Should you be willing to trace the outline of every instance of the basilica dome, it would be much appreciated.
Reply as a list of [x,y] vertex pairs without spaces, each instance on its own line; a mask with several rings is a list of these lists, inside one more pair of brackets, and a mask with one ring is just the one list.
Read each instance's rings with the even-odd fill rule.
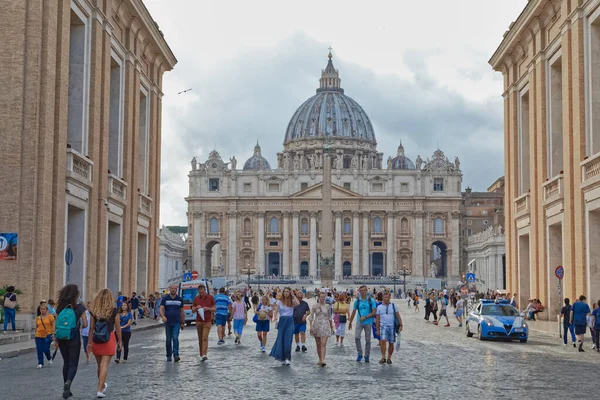
[[322,74],[319,87],[316,94],[304,102],[296,111],[289,122],[286,132],[284,145],[294,141],[327,137],[349,139],[376,144],[375,134],[369,117],[360,105],[354,100],[344,94],[338,72],[333,66],[331,53],[329,53],[328,63]]
[[261,151],[258,141],[254,149],[254,153],[244,164],[243,170],[256,170],[271,169],[269,162],[262,156]]
[[397,151],[397,156],[392,159],[392,169],[403,170],[415,170],[415,165],[412,160],[405,156],[403,144],[400,144]]

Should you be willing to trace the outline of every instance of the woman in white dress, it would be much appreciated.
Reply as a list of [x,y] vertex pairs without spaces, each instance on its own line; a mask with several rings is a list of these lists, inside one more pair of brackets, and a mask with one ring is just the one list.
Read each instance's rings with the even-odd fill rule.
[[333,323],[331,315],[331,306],[325,302],[326,292],[320,292],[318,298],[318,302],[312,309],[309,320],[310,324],[310,334],[315,337],[316,344],[319,360],[317,364],[323,367],[325,366],[326,347],[329,336],[331,336],[333,331]]

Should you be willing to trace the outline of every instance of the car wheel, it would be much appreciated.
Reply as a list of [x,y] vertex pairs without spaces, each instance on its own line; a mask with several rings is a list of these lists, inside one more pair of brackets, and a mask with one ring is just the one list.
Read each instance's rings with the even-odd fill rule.
[[469,337],[473,337],[473,333],[470,330],[469,324],[467,321],[466,326],[466,336]]
[[527,341],[527,339],[519,339],[520,343],[526,343]]
[[480,324],[478,327],[478,339],[482,341],[484,340],[484,338],[482,334],[482,329]]

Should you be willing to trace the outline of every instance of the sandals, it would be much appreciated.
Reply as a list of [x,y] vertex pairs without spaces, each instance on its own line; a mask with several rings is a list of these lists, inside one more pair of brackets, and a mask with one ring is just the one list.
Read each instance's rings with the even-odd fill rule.
[[392,360],[390,359],[388,359],[387,362],[388,366],[390,364],[392,364]]
[[386,359],[384,358],[382,358],[379,362],[379,364],[385,364],[386,363]]

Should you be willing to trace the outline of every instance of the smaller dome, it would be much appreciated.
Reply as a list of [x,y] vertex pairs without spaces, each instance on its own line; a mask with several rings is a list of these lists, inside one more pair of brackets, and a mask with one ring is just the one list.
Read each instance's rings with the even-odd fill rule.
[[248,159],[244,164],[243,170],[258,170],[271,169],[269,162],[261,155],[261,149],[257,141],[257,143],[255,147],[253,156]]
[[392,168],[398,170],[416,170],[415,165],[412,160],[405,156],[404,148],[401,142],[397,151],[397,155],[392,161]]

